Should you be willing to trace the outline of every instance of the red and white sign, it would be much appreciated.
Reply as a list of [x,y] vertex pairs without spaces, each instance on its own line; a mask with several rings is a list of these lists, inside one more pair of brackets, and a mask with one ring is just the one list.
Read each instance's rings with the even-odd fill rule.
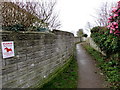
[[2,52],[3,58],[7,58],[15,56],[14,51],[14,45],[13,41],[8,41],[6,42],[2,42],[1,44],[2,48]]

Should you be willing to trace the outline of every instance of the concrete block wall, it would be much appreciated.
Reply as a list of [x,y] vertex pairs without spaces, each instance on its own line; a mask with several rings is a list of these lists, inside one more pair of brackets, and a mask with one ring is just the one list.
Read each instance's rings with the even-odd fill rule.
[[74,40],[74,42],[82,42],[82,37],[75,37]]
[[[73,50],[75,42],[74,41],[74,36],[72,33],[55,30],[54,29],[53,33],[49,33],[31,32],[18,32],[20,33],[4,31],[0,32],[1,39],[2,41],[0,42],[7,41],[14,41],[15,55],[14,57],[3,59],[2,56],[1,48],[0,49],[0,62],[2,65],[1,70],[2,68],[2,72],[0,72],[0,77],[2,77],[2,88],[27,88],[35,85],[42,82],[43,79],[48,77],[51,74],[49,73],[53,73],[56,69],[57,68],[65,64],[65,63],[72,54],[73,56]],[[1,44],[0,43],[0,48],[1,46]]]
[[88,44],[89,42],[89,45],[93,48],[98,51],[105,56],[107,55],[102,51],[101,50],[93,40],[90,36],[86,41]]

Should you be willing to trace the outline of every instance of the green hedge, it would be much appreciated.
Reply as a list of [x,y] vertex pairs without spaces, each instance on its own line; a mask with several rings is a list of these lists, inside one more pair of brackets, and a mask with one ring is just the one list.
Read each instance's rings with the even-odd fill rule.
[[106,27],[102,27],[98,26],[91,29],[91,36],[92,38],[95,42],[100,48],[100,49],[106,53],[108,57],[109,57],[114,54],[119,53],[120,53],[119,50],[120,52],[120,37],[113,34],[110,34],[108,29]]

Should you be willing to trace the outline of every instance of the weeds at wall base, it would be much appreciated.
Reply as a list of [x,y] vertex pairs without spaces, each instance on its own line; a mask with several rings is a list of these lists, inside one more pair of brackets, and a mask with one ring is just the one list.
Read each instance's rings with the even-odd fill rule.
[[[40,83],[33,88],[52,88],[50,87],[55,88],[57,87],[61,88],[64,86],[61,85],[60,87],[59,85],[55,87],[53,86],[55,85],[49,86],[50,84],[55,82],[58,84],[62,84],[65,82],[59,83],[59,81],[58,80],[56,81],[53,79],[60,77],[62,78],[64,76],[61,76],[61,72],[63,74],[67,67],[68,68],[70,64],[71,63],[72,63],[74,59],[74,56],[71,56],[64,65],[56,69],[56,71],[54,72],[45,79],[44,78],[43,83]],[[74,86],[73,88],[75,88],[75,86],[77,87],[77,76],[76,79],[75,78],[76,82],[75,81],[73,86]],[[78,75],[76,74],[75,74],[76,76]],[[76,71],[75,73],[77,73]],[[66,84],[68,84],[67,82]],[[76,69],[77,71],[77,68]],[[72,74],[72,73],[71,72],[71,74]],[[73,74],[74,76],[74,73]],[[60,81],[60,78],[59,79]],[[72,78],[71,79],[72,81]],[[68,87],[66,87],[66,88],[67,88]],[[57,83],[57,82],[58,82],[58,83]],[[64,87],[64,88],[65,88],[65,87]]]

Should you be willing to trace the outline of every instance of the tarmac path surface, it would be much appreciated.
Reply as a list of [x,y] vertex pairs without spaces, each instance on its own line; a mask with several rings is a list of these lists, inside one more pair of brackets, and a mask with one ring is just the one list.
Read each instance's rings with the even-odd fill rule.
[[92,59],[92,58],[86,51],[82,46],[81,44],[77,44],[76,46],[77,56],[76,56],[78,64],[79,69],[78,72],[79,77],[78,80],[78,88],[105,88],[106,84],[105,86],[105,81],[102,76],[99,71],[101,71],[96,67],[95,62],[96,61]]

